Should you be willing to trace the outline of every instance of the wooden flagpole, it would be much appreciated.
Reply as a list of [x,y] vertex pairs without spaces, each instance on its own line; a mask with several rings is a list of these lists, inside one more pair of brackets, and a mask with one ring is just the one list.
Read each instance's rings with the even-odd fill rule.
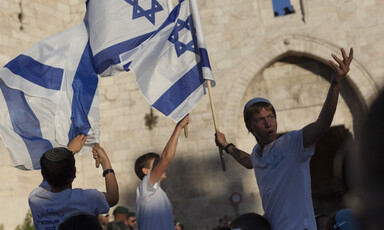
[[[100,164],[100,159],[101,158],[97,157],[95,159],[95,164],[96,168],[99,168]],[[100,144],[98,143],[94,144],[98,146]]]
[[[206,80],[207,84],[208,91],[210,102],[213,119],[214,123],[215,131],[215,133],[217,129],[218,131],[218,124],[216,116],[215,108],[214,106],[212,94],[211,89],[211,80]],[[221,163],[222,169],[224,171],[226,171],[226,166],[225,166],[223,150],[219,147],[219,155]]]

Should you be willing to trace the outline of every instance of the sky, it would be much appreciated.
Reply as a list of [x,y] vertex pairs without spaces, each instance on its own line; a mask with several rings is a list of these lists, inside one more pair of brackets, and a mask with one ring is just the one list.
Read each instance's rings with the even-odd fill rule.
[[284,15],[284,10],[282,10],[286,7],[289,7],[290,10],[292,10],[292,7],[290,3],[290,0],[272,0],[273,6],[274,11],[279,13],[279,17],[280,16]]

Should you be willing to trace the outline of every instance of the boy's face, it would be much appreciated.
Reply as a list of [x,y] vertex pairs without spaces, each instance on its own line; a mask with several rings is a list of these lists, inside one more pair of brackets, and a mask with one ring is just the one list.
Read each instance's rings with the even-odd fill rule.
[[131,228],[135,228],[136,226],[136,218],[134,217],[129,217],[128,220],[128,226]]
[[271,110],[266,110],[265,108],[261,108],[260,112],[258,113],[254,113],[251,120],[249,124],[249,126],[251,133],[255,136],[261,146],[262,145],[268,144],[276,140],[277,125],[276,118],[276,117]]

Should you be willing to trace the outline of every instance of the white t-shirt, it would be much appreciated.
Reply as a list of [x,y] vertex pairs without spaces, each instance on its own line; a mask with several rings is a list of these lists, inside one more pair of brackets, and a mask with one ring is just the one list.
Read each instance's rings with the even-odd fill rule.
[[140,230],[174,230],[174,226],[173,213],[172,206],[165,192],[161,188],[157,181],[154,186],[151,185],[150,180],[150,173],[143,178],[143,179],[137,189],[136,198],[136,205],[138,228]]
[[35,229],[40,230],[56,230],[61,223],[68,218],[74,215],[84,213],[95,215],[109,212],[109,205],[106,200],[105,195],[95,189],[69,189],[56,193],[50,192],[50,186],[45,180],[39,187],[34,189],[29,196],[29,205],[32,213]]
[[314,154],[314,145],[307,148],[303,148],[303,137],[302,130],[290,132],[282,136],[272,143],[264,146],[262,158],[256,153],[260,150],[260,146],[256,145],[253,150],[251,155],[251,159],[254,169],[266,218],[270,222],[272,230],[316,230],[316,225],[311,194],[311,181],[309,164],[311,156]]

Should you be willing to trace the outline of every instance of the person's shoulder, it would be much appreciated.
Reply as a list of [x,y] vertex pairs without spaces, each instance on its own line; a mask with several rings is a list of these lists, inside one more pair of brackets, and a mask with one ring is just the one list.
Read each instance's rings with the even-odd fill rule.
[[93,198],[104,197],[104,193],[99,191],[96,189],[90,189],[74,188],[76,189],[72,189],[72,196],[81,197]]
[[294,139],[297,137],[303,136],[302,135],[302,129],[298,130],[293,130],[286,133],[282,135],[278,138],[277,137],[277,141],[282,141]]
[[31,191],[31,192],[29,196],[29,200],[34,199],[38,197],[42,196],[50,191],[45,188],[45,187],[40,186],[35,188]]
[[290,131],[287,133],[281,136],[286,136],[286,135],[290,136],[294,136],[298,135],[302,133],[302,129],[298,129],[300,130],[294,130]]

